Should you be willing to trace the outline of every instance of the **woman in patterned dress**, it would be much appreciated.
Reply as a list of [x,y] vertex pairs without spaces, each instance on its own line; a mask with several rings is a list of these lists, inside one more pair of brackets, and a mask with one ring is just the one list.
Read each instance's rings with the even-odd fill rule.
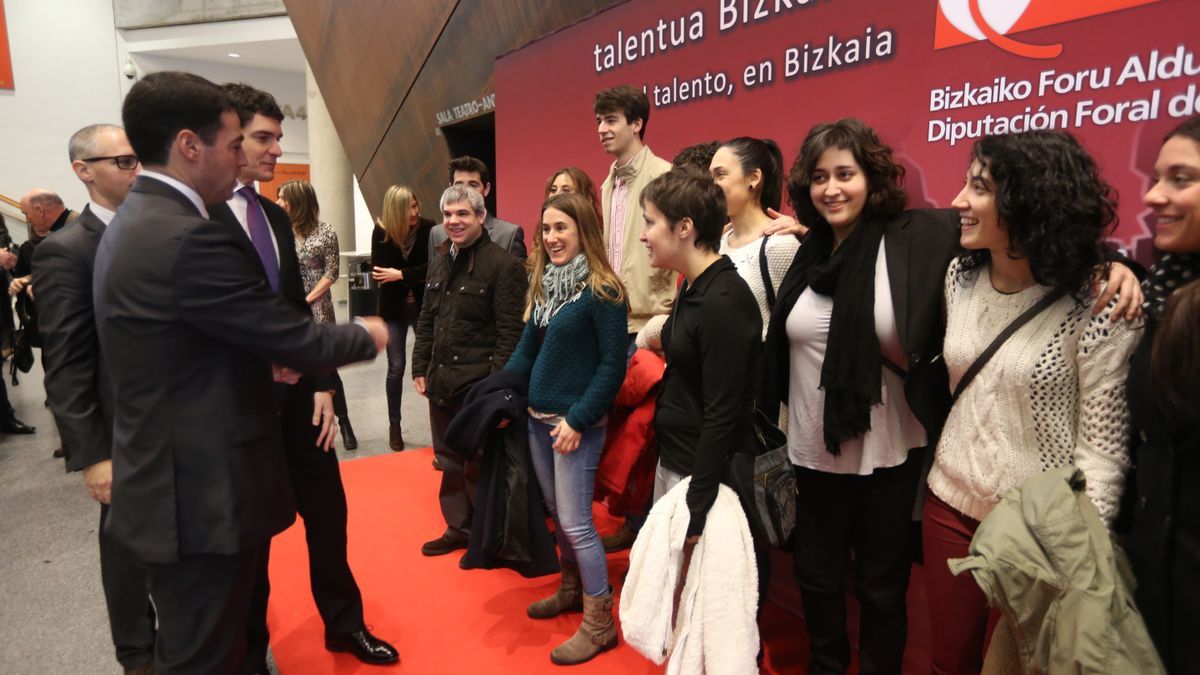
[[[294,180],[284,183],[279,190],[278,204],[288,213],[292,223],[297,257],[307,300],[317,323],[336,323],[330,290],[339,273],[339,246],[336,232],[331,225],[319,220],[319,204],[313,186],[306,180]],[[350,423],[343,383],[335,373],[336,389],[334,399],[335,412],[338,418],[345,450],[357,450],[357,441]]]

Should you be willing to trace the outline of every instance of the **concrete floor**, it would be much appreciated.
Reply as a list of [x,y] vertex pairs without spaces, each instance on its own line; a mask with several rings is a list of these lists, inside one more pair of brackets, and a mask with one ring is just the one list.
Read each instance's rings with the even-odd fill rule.
[[[52,451],[61,445],[50,412],[45,406],[40,358],[31,373],[21,376],[20,385],[14,388],[8,380],[10,400],[19,419],[38,428],[33,436],[0,435],[0,671],[3,675],[122,673],[114,657],[100,582],[97,540],[99,508],[83,489],[81,474],[66,474],[62,460],[52,458]],[[338,443],[338,455],[342,461],[389,452],[385,389],[386,358],[382,355],[373,362],[341,368],[351,419],[359,441],[358,451],[346,453]],[[404,436],[411,448],[430,444],[427,404],[413,390],[407,372],[403,416]],[[10,364],[4,363],[5,378]]]

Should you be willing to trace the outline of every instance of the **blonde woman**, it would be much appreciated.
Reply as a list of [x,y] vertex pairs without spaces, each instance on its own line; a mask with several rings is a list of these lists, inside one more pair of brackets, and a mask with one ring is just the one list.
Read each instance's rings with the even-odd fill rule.
[[607,262],[599,217],[586,196],[569,193],[552,196],[543,206],[540,236],[534,238],[523,334],[505,369],[529,377],[529,443],[535,473],[553,519],[562,557],[562,585],[553,595],[528,607],[530,618],[549,618],[582,607],[585,618],[574,636],[551,652],[551,660],[560,666],[582,663],[617,644],[605,553],[592,521],[593,488],[604,445],[607,414],[625,376],[628,339],[626,332],[627,308],[623,286]]
[[394,451],[404,450],[401,422],[403,379],[406,366],[406,340],[410,325],[414,327],[420,312],[428,263],[428,242],[434,222],[421,217],[419,200],[409,187],[394,185],[386,191],[381,215],[372,234],[371,253],[372,279],[380,285],[378,314],[388,325],[390,337],[387,355],[386,391],[389,421],[389,446]]

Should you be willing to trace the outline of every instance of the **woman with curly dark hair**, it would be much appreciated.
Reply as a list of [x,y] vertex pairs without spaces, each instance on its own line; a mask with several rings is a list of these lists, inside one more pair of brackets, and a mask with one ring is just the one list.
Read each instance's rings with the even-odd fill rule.
[[1200,398],[1196,395],[1200,372],[1200,221],[1200,117],[1193,117],[1172,130],[1164,141],[1154,167],[1155,181],[1142,199],[1155,215],[1154,245],[1163,254],[1145,281],[1147,328],[1132,361],[1128,387],[1128,403],[1137,434],[1134,449],[1136,469],[1130,489],[1137,493],[1125,503],[1133,505],[1127,550],[1137,578],[1136,601],[1168,672],[1185,672],[1194,667],[1193,634],[1200,621],[1200,467]]
[[949,211],[904,211],[903,171],[873,130],[859,120],[849,118],[811,128],[791,169],[787,189],[798,220],[812,228],[781,283],[765,342],[764,387],[759,403],[770,415],[781,402],[788,406],[787,444],[798,482],[794,564],[811,644],[810,673],[845,673],[850,664],[844,582],[850,553],[854,551],[856,590],[862,607],[859,659],[863,672],[900,672],[906,637],[906,594],[911,563],[909,530],[922,460],[920,450],[935,436],[948,406],[944,369],[934,356],[940,349],[939,300],[942,272],[955,251],[956,225]]
[[[851,550],[854,554],[856,594],[861,604],[859,659],[862,672],[900,672],[907,633],[906,595],[912,558],[910,527],[927,446],[936,441],[950,407],[948,376],[940,356],[945,328],[942,305],[945,270],[959,252],[959,219],[953,210],[905,210],[904,171],[874,131],[857,119],[817,125],[808,133],[788,179],[789,196],[800,222],[812,228],[779,288],[764,347],[763,389],[759,405],[771,412],[779,402],[789,405],[788,444],[798,483],[795,565],[811,644],[810,673],[845,673],[850,663],[844,582]],[[1126,287],[1136,288],[1136,280],[1124,267],[1116,266]]]
[[[1103,238],[1115,221],[1114,195],[1085,149],[1071,135],[1053,130],[985,137],[975,143],[965,186],[953,202],[961,221],[960,244],[969,251],[951,263],[944,282],[947,322],[943,354],[957,398],[943,428],[928,480],[930,494],[924,508],[924,556],[933,638],[933,673],[978,673],[982,663],[990,613],[985,597],[971,575],[952,576],[946,560],[966,556],[974,531],[1005,492],[1046,469],[1075,464],[1086,476],[1086,493],[1107,523],[1116,516],[1128,462],[1129,413],[1124,403],[1125,382],[1140,326],[1109,320],[1116,298],[1098,315],[1090,311],[1088,292],[1094,269],[1104,264]],[[1022,316],[1032,316],[1011,334],[962,388],[958,385],[980,355],[1007,327]]]

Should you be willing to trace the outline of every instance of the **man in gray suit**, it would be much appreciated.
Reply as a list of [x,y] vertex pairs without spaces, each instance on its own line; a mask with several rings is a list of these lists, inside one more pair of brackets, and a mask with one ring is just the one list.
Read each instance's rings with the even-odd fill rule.
[[140,164],[121,127],[99,123],[79,130],[69,140],[69,156],[76,175],[85,184],[90,199],[75,223],[41,242],[33,256],[33,284],[37,291],[40,327],[42,331],[46,396],[60,433],[68,471],[82,471],[84,487],[101,506],[99,535],[100,573],[117,660],[128,673],[152,673],[155,638],[155,614],[148,592],[146,575],[127,548],[113,540],[105,530],[111,501],[113,403],[108,372],[101,358],[93,311],[93,264],[100,239],[135,180]]
[[[490,173],[486,164],[477,158],[469,156],[461,156],[451,160],[449,164],[449,184],[454,185],[464,185],[478,191],[485,199],[491,192]],[[526,247],[522,228],[516,224],[496,218],[490,213],[486,213],[484,227],[491,241],[520,259],[526,258]],[[437,253],[437,247],[447,238],[443,224],[437,224],[432,228],[429,240],[429,259],[433,260]]]
[[307,374],[374,357],[387,343],[387,329],[377,317],[368,317],[358,326],[320,324],[276,294],[279,266],[266,264],[255,247],[270,247],[268,225],[258,222],[250,234],[209,220],[207,205],[228,201],[247,158],[242,149],[242,127],[233,102],[222,88],[193,74],[158,71],[142,78],[127,94],[121,111],[127,136],[144,169],[102,237],[96,254],[93,286],[96,326],[114,400],[112,505],[106,532],[128,548],[145,570],[158,619],[154,666],[155,673],[233,673],[244,661],[252,589],[267,540],[293,523],[296,514],[272,383],[274,363]]

